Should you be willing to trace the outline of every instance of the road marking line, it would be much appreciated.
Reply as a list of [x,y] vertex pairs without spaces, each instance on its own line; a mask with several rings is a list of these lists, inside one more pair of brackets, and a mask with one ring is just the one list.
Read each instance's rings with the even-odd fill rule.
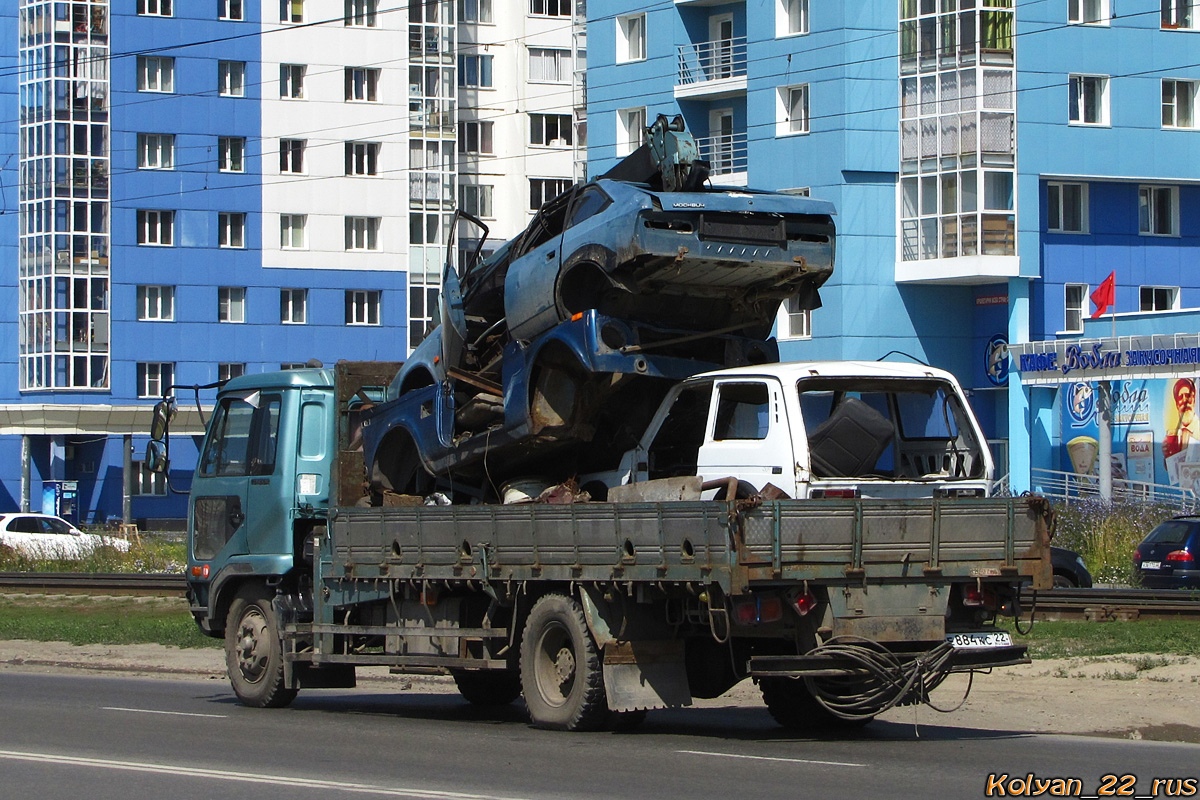
[[754,760],[821,765],[855,767],[865,767],[869,765],[860,763],[803,759],[760,756],[689,750],[681,750],[675,752],[683,754]]
[[222,715],[184,712],[142,709],[123,707],[101,707],[101,710],[106,710],[149,714],[168,715],[192,717],[213,718],[227,718],[229,715]]
[[429,800],[525,800],[518,798],[404,787],[392,787],[275,775],[267,775],[195,768],[178,765],[131,762],[18,751],[0,750],[0,759],[96,768],[246,783],[310,789],[327,789],[332,791]]

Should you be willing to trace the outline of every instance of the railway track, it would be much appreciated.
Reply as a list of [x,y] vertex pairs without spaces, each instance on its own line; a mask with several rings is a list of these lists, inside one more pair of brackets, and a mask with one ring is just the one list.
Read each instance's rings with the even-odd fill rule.
[[[1138,589],[1056,589],[1039,591],[1021,597],[1025,616],[1035,601],[1036,618],[1049,620],[1064,619],[1117,620],[1157,619],[1181,617],[1200,617],[1200,592]],[[106,595],[182,596],[185,590],[185,577],[177,574],[144,574],[22,573],[2,572],[0,576],[0,592],[20,592],[38,594],[83,594]]]

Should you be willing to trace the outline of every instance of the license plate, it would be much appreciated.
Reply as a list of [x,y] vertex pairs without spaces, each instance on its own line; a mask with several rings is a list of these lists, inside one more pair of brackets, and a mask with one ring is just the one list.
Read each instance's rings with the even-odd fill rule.
[[1012,646],[1011,635],[1005,631],[989,632],[956,633],[947,635],[946,639],[956,649],[982,649]]
[[1143,561],[1140,567],[1144,570],[1157,570],[1161,569],[1161,562],[1157,561]]

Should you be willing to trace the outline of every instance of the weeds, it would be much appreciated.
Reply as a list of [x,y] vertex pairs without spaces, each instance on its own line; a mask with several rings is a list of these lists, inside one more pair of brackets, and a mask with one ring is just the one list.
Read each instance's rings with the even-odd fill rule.
[[0,639],[23,639],[39,641],[63,641],[78,645],[89,644],[108,644],[112,645],[156,643],[184,648],[219,647],[221,642],[203,635],[188,613],[186,602],[180,599],[144,598],[39,597],[0,595]]
[[1179,509],[1170,505],[1137,503],[1124,501],[1105,503],[1093,498],[1057,505],[1057,523],[1054,544],[1080,553],[1097,583],[1136,586],[1132,560],[1135,548],[1158,523],[1179,513]]
[[1123,681],[1136,680],[1138,677],[1138,671],[1123,672],[1118,670],[1109,670],[1100,675],[1100,679],[1109,680]]
[[48,557],[36,557],[5,547],[0,548],[0,571],[11,572],[69,572],[92,573],[182,573],[186,562],[186,544],[181,541],[171,541],[159,536],[145,534],[132,541],[128,552],[122,552],[113,547],[101,546],[85,551],[80,558]]

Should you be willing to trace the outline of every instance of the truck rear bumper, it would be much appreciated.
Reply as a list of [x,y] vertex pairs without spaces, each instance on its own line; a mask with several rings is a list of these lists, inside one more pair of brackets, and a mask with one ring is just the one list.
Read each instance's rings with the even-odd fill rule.
[[[810,677],[845,677],[869,674],[869,670],[852,657],[831,653],[812,653],[803,655],[775,656],[752,656],[749,663],[749,674],[753,677],[787,677],[791,678]],[[941,665],[946,672],[957,672],[1030,663],[1026,646],[1022,645],[984,649],[956,649],[951,652],[948,659]],[[892,654],[900,663],[907,664],[917,659],[930,657],[933,651],[923,652],[897,652]]]

